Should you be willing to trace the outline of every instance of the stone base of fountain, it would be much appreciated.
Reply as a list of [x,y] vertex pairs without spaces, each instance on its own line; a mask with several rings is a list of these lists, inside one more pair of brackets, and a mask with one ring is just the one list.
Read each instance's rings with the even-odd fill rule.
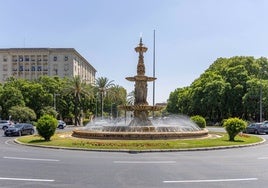
[[[200,138],[208,136],[208,130],[204,129],[196,131],[178,132],[159,132],[158,127],[151,126],[145,127],[147,126],[139,126],[141,127],[135,126],[136,127],[122,126],[123,127],[118,126],[117,128],[121,130],[120,131],[112,130],[95,131],[89,130],[74,130],[72,136],[74,137],[90,139],[117,140],[152,140],[177,139],[196,138]],[[163,127],[160,128],[163,129]]]

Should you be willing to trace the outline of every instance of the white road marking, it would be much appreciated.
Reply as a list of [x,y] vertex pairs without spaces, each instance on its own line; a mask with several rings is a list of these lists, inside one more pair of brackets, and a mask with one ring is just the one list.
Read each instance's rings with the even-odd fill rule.
[[227,182],[242,181],[255,181],[259,179],[257,178],[243,178],[239,179],[214,179],[208,180],[210,179],[206,180],[187,180],[171,181],[163,181],[163,183],[204,183],[208,182],[206,183],[213,182]]
[[176,161],[114,161],[114,163],[123,164],[167,164],[176,163]]
[[257,159],[261,160],[268,159],[268,157],[260,157]]
[[13,141],[13,139],[9,139],[5,141],[6,146],[7,145],[12,145],[8,142]]
[[51,159],[47,159],[33,158],[27,158],[13,157],[2,157],[5,159],[21,160],[25,160],[38,161],[42,161],[57,162],[61,160]]
[[0,180],[4,180],[17,181],[25,181],[40,182],[53,182],[56,180],[44,179],[32,179],[18,178],[12,178],[0,177]]

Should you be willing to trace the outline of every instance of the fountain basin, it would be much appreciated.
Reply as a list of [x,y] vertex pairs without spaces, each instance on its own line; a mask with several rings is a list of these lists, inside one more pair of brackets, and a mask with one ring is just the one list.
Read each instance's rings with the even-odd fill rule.
[[[147,127],[149,132],[126,132],[122,131],[118,132],[98,131],[86,130],[74,130],[72,136],[74,137],[90,139],[95,139],[126,140],[156,140],[175,139],[198,138],[200,138],[208,136],[208,130],[204,129],[196,131],[186,132],[157,132],[155,128],[153,131],[149,131],[152,127]],[[142,126],[143,130],[145,127],[143,126]]]

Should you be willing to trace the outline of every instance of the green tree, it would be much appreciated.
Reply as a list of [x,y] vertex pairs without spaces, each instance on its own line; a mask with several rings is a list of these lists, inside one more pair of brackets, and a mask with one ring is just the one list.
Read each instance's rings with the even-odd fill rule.
[[[262,101],[264,119],[266,119],[268,115],[268,91],[268,63],[267,58],[254,59],[254,57],[235,56],[237,57],[225,58],[219,58],[202,74],[190,86],[183,88],[178,88],[170,94],[167,108],[168,112],[177,113],[183,113],[187,115],[201,114],[207,121],[215,123],[232,116],[256,121],[260,111],[258,106],[261,106],[260,101]],[[260,95],[262,89],[262,99],[260,100]]]
[[109,79],[105,77],[100,77],[96,79],[96,86],[98,90],[99,96],[100,94],[101,108],[101,116],[103,119],[103,107],[104,99],[109,92],[110,88],[114,86],[113,80],[111,81],[109,81]]
[[12,117],[12,121],[13,120],[17,122],[27,122],[31,121],[36,120],[36,116],[35,112],[31,109],[27,107],[23,106],[14,106],[10,108],[9,113]]
[[26,106],[34,110],[38,119],[41,115],[41,110],[45,107],[49,105],[51,105],[52,107],[53,101],[53,95],[45,91],[41,84],[37,83],[26,83],[22,88],[22,92]]
[[112,87],[111,86],[109,93],[110,94],[106,97],[107,101],[106,105],[107,104],[105,109],[107,109],[106,111],[110,110],[109,111],[112,117],[116,117],[118,113],[117,108],[118,105],[121,105],[126,104],[126,97],[127,93],[125,89],[122,86],[116,85]]
[[6,119],[10,118],[9,117],[9,113],[8,113],[11,107],[16,106],[25,106],[25,104],[24,99],[20,90],[14,87],[10,86],[5,86],[3,89],[3,90],[0,95],[0,106],[2,107],[1,118]]
[[57,118],[58,113],[57,112],[54,108],[50,106],[47,106],[42,109],[41,110],[41,116],[42,116],[46,114],[53,116],[55,118]]
[[82,110],[81,105],[81,98],[82,96],[86,96],[90,98],[93,97],[93,88],[86,84],[86,82],[82,80],[80,76],[76,76],[72,79],[68,80],[66,87],[64,90],[66,95],[71,95],[73,98],[74,110],[75,126],[80,125],[81,121],[80,120],[81,111],[79,110]]
[[179,113],[178,101],[179,99],[178,100],[178,95],[181,90],[184,90],[179,88],[174,91],[170,93],[169,98],[167,103],[167,107],[166,110],[171,113]]

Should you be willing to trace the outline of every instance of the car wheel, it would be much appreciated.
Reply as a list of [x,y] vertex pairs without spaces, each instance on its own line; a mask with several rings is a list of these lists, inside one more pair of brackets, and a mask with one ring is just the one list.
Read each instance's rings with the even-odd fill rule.
[[34,130],[31,130],[30,133],[30,135],[33,135],[34,134]]
[[2,129],[5,131],[8,127],[7,126],[3,126]]
[[61,125],[59,125],[59,129],[63,129],[63,126]]
[[255,130],[254,134],[255,132],[255,134],[259,134],[258,130]]

